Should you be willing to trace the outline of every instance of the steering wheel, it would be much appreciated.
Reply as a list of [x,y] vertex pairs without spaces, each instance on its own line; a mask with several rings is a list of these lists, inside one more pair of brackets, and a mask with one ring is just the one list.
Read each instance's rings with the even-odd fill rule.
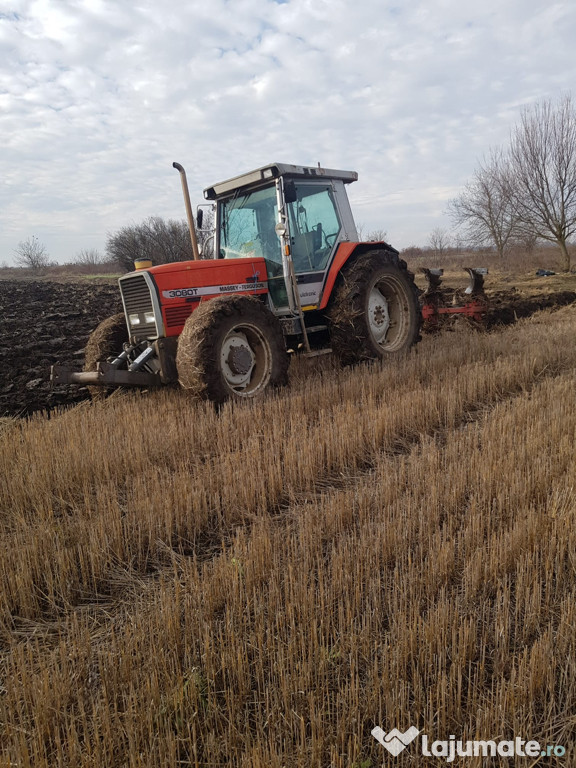
[[338,234],[339,233],[334,233],[329,235],[324,234],[324,239],[326,243],[327,247],[333,248],[332,247]]

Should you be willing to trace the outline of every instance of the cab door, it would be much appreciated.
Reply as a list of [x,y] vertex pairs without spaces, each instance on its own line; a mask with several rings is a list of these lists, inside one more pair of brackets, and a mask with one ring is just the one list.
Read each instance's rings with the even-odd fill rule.
[[291,253],[297,280],[300,302],[303,308],[314,307],[319,303],[326,272],[334,252],[340,240],[342,225],[332,183],[328,181],[299,181],[294,181],[295,193],[290,196],[294,201],[287,203]]

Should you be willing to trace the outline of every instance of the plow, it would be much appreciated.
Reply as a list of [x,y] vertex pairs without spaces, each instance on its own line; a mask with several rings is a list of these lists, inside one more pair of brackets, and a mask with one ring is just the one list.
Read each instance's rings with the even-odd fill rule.
[[439,268],[420,268],[419,272],[424,276],[427,286],[420,296],[423,330],[428,331],[440,330],[445,321],[458,316],[467,318],[478,326],[485,326],[487,318],[488,302],[484,289],[484,279],[488,272],[488,268],[464,268],[468,274],[469,282],[466,288],[462,291],[445,289],[442,282],[444,270]]

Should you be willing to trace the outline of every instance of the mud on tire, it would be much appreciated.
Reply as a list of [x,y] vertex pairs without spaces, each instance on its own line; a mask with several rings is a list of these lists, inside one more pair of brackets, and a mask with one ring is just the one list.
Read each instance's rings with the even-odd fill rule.
[[282,386],[287,384],[289,360],[281,327],[277,319],[260,300],[251,297],[234,295],[218,297],[201,304],[189,317],[179,338],[177,356],[177,367],[180,384],[200,397],[221,403],[230,398],[241,399],[255,397],[271,386]]
[[405,262],[385,259],[385,254],[372,252],[360,256],[342,274],[328,314],[332,349],[343,364],[352,364],[364,360],[381,359],[407,351],[420,337],[421,314],[417,292],[412,275],[406,268]]
[[[122,351],[124,343],[128,341],[128,333],[124,313],[119,313],[108,318],[98,325],[89,338],[85,348],[85,356],[84,371],[96,371],[97,363],[106,361],[110,358],[115,358]],[[87,388],[93,400],[105,399],[115,388],[100,386],[88,386]]]

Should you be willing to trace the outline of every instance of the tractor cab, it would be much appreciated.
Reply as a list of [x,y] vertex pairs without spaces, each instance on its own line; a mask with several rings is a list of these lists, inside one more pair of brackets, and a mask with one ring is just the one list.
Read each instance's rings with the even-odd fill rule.
[[270,301],[276,314],[291,314],[318,306],[325,283],[326,274],[341,241],[357,241],[357,233],[344,185],[357,180],[356,172],[307,167],[275,163],[209,187],[204,192],[205,199],[216,202],[215,254],[217,258],[228,259],[263,257],[265,261]]

